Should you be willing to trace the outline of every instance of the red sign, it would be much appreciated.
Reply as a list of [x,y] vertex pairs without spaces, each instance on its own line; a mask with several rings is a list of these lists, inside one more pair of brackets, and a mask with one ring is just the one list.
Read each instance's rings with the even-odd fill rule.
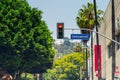
[[118,76],[120,72],[119,71],[119,67],[117,65],[115,68],[115,73],[114,71],[115,76]]
[[[102,69],[101,62],[102,64],[101,57],[101,45],[95,45],[94,48],[94,64],[95,72],[98,72],[98,53],[100,54],[100,59],[99,57],[100,61],[100,70],[101,74],[100,75],[102,74]],[[96,73],[96,77],[98,77],[98,73]],[[100,52],[98,52],[98,51],[99,51]]]

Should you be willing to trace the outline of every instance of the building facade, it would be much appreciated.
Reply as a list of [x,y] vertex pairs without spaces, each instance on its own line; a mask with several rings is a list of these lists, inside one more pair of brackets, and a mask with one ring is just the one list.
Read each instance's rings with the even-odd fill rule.
[[[102,75],[101,77],[106,80],[112,80],[112,41],[106,38],[99,35],[99,43],[101,46],[101,59],[102,57],[101,61]],[[102,34],[107,37],[112,39],[112,24],[111,11],[112,13],[111,4],[111,0],[110,0],[109,4],[105,12],[103,17],[103,21],[101,23],[99,29],[98,27],[98,32]],[[116,22],[115,27],[115,40],[120,43],[120,0],[114,0],[115,10],[115,24]],[[115,69],[115,73],[116,79],[114,80],[120,80],[120,46],[119,44],[115,44],[115,51],[116,57],[115,55],[116,59],[115,61],[116,63]],[[93,44],[94,43],[93,47],[94,49],[94,45],[96,44],[96,36],[94,36]],[[97,80],[97,78],[95,70],[94,71],[94,80]],[[95,59],[94,60],[95,62]]]

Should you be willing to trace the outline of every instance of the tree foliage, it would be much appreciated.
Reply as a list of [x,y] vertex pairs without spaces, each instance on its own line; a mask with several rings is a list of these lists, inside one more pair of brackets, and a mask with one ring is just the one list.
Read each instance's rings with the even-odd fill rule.
[[0,3],[0,67],[5,70],[9,72],[9,73],[17,71],[17,70],[24,71],[32,73],[41,73],[45,71],[46,69],[51,67],[52,65],[54,55],[54,51],[52,48],[53,40],[51,36],[51,33],[48,28],[45,22],[45,21],[42,20],[42,15],[41,17],[42,11],[39,10],[35,8],[31,8],[26,1],[27,0],[1,0]]
[[71,80],[80,80],[81,79],[80,76],[82,77],[83,76],[82,72],[82,68],[85,67],[85,62],[83,53],[79,53],[75,52],[76,53],[73,53],[65,55],[61,58],[54,61],[53,69],[47,71],[47,73],[45,75],[45,79],[47,80],[51,79],[49,80],[64,80],[62,79]]
[[74,52],[82,52],[83,50],[82,46],[79,44],[78,44],[74,46]]
[[[80,28],[84,28],[93,29],[95,24],[95,19],[94,14],[95,16],[94,9],[94,5],[92,3],[88,2],[87,5],[83,5],[83,8],[81,9],[79,9],[77,17],[76,16],[77,23]],[[97,21],[98,25],[102,19],[101,14],[102,16],[103,12],[102,10],[97,10],[97,14],[98,22]]]

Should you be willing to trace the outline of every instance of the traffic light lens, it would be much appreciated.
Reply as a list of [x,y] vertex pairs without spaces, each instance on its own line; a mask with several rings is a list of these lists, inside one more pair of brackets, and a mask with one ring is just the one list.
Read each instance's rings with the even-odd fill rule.
[[59,23],[58,28],[62,28],[62,24],[60,24]]

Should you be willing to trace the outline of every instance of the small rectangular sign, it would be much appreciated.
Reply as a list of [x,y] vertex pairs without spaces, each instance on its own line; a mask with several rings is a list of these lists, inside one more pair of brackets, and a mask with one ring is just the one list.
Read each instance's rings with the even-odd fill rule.
[[[98,66],[100,66],[100,77],[102,74],[102,60],[101,62],[102,58],[101,54],[102,56],[101,45],[94,45],[94,64],[95,74],[97,78],[98,76]],[[100,63],[98,63],[98,58],[100,61]],[[98,57],[98,54],[100,54],[100,57]]]
[[89,40],[89,34],[71,34],[71,39],[78,39],[85,40]]

